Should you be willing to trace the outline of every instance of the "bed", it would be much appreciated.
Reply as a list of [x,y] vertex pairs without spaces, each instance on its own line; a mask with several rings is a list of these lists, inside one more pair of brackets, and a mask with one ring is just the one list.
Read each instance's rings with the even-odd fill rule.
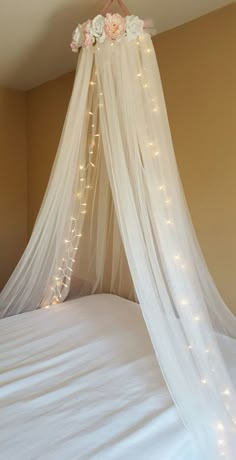
[[[163,379],[138,305],[113,295],[100,294],[66,302],[61,305],[0,320],[1,374],[0,409],[0,434],[1,458],[5,460],[91,460],[125,460],[129,459],[142,460],[193,460],[190,438],[177,413]],[[226,342],[222,346],[226,349],[230,348]],[[228,359],[233,361],[233,357],[229,354]]]

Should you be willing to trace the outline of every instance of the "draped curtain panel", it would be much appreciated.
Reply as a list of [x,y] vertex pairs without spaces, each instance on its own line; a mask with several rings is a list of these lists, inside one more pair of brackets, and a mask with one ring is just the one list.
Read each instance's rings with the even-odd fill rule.
[[192,459],[234,458],[236,417],[235,390],[219,349],[217,337],[222,333],[236,338],[235,319],[221,298],[208,271],[196,238],[187,207],[175,159],[159,72],[151,39],[147,33],[135,40],[107,41],[90,48],[84,48],[80,54],[73,92],[49,185],[29,244],[20,262],[0,296],[0,311],[1,317],[60,303],[66,299],[99,292],[110,292],[139,301],[158,361],[170,392],[185,426],[191,432],[195,448]]

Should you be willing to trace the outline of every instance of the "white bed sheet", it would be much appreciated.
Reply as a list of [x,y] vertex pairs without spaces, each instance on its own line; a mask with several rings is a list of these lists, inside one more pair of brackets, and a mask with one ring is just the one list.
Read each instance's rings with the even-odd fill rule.
[[67,302],[59,306],[0,320],[1,377],[0,404],[0,459],[9,460],[93,460],[195,460],[188,434],[178,416],[160,372],[138,305],[115,296],[102,294]]

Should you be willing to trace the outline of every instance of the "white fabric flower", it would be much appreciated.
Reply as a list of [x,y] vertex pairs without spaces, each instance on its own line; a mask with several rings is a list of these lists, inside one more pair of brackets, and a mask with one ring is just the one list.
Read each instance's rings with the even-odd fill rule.
[[92,23],[90,33],[95,37],[98,42],[103,43],[106,37],[104,29],[104,18],[102,15],[98,15],[93,19]]
[[73,37],[72,35],[73,41],[73,42],[77,44],[79,46],[81,45],[82,39],[82,29],[81,25],[78,25],[74,32],[73,33]]
[[130,15],[132,16],[127,16],[126,21],[126,28],[127,38],[130,40],[135,39],[139,36],[143,34],[144,22],[143,20],[142,20],[138,17],[134,15]]

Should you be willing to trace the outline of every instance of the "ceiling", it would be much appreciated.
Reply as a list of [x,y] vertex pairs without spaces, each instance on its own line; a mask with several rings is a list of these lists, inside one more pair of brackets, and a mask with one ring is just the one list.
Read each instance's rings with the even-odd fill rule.
[[[76,56],[70,50],[69,45],[71,38],[71,34],[78,22],[84,22],[87,18],[92,18],[101,11],[107,0],[0,0],[0,86],[26,90],[44,83],[74,69],[76,64]],[[146,19],[153,19],[158,33],[182,24],[216,9],[232,3],[232,0],[125,0],[126,5],[132,13]]]

